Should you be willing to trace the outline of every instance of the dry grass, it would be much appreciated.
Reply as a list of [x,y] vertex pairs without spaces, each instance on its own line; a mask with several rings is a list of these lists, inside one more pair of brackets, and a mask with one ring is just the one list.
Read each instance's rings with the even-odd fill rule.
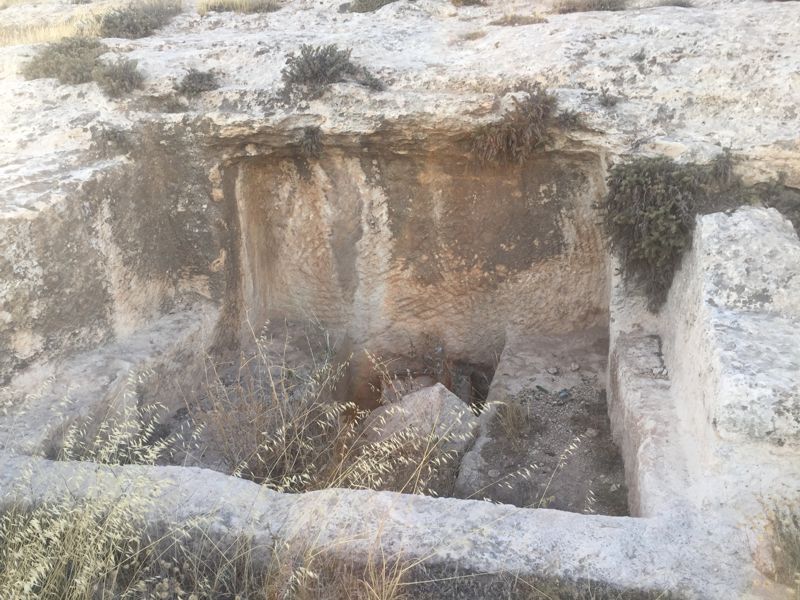
[[201,16],[211,12],[234,12],[250,14],[255,13],[267,13],[279,10],[282,6],[281,0],[199,0],[197,7],[198,12]]
[[514,441],[519,440],[529,428],[529,411],[528,406],[514,400],[509,400],[498,405],[495,419],[502,432],[506,435],[509,440]]
[[484,30],[477,30],[469,32],[463,34],[458,37],[458,41],[474,41],[482,38],[486,36],[487,32]]
[[625,10],[626,6],[626,0],[559,0],[555,5],[555,11],[560,14],[574,13],[579,12],[604,11],[618,11]]
[[149,0],[124,6],[120,4],[97,7],[90,5],[74,8],[69,16],[49,22],[4,26],[0,26],[0,46],[23,45],[52,42],[75,36],[94,37],[139,37],[150,34],[156,28],[166,23],[169,19],[180,11],[181,3],[177,0]]
[[81,13],[57,22],[25,25],[0,26],[0,46],[23,45],[60,41],[65,38],[76,36],[84,36],[91,37],[99,35],[100,25],[94,15],[99,13],[91,12]]
[[382,423],[365,422],[368,413],[351,402],[339,403],[332,401],[333,391],[342,380],[347,364],[334,364],[331,352],[307,364],[287,366],[284,359],[289,340],[278,341],[265,337],[258,337],[252,354],[240,356],[235,371],[209,363],[206,377],[204,406],[202,411],[190,406],[193,421],[202,429],[209,448],[218,448],[225,467],[230,473],[255,481],[272,489],[287,492],[302,492],[335,487],[363,489],[386,489],[411,493],[435,494],[441,474],[454,462],[453,452],[445,448],[453,437],[408,428],[384,440],[372,430],[382,428]]
[[510,13],[488,23],[491,25],[500,26],[521,26],[548,23],[547,19],[537,14],[529,15],[511,14]]

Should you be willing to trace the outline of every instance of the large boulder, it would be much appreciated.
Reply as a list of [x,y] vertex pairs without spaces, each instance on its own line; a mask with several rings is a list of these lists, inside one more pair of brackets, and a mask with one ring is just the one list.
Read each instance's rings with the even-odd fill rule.
[[370,414],[365,424],[367,439],[372,442],[381,442],[405,431],[425,437],[432,436],[441,440],[441,449],[461,454],[472,444],[480,422],[468,406],[442,384],[438,383],[404,396],[400,401],[393,404],[381,406]]

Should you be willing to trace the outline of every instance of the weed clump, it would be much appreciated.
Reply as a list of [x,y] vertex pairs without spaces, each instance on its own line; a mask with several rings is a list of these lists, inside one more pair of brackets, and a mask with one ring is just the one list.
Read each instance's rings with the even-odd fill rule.
[[215,74],[210,71],[202,71],[191,68],[176,87],[176,91],[180,94],[189,97],[193,97],[205,92],[214,90],[220,88]]
[[547,19],[537,14],[529,15],[510,14],[494,20],[489,23],[489,25],[500,26],[521,26],[548,23]]
[[180,0],[151,0],[146,2],[130,5],[126,7],[110,11],[102,16],[100,24],[100,36],[105,37],[135,39],[149,36],[156,30],[168,23],[170,19],[181,12]]
[[26,79],[55,78],[62,84],[79,84],[86,83],[92,80],[92,73],[98,57],[107,51],[107,47],[98,40],[80,36],[75,36],[51,43],[38,52],[23,68],[22,73]]
[[143,87],[144,77],[137,67],[137,61],[120,57],[116,62],[110,63],[99,63],[92,71],[92,78],[108,97],[117,98],[131,92],[136,89],[140,89]]
[[354,0],[341,6],[340,12],[365,13],[375,11],[398,0]]
[[550,131],[553,126],[572,126],[578,117],[573,112],[562,119],[557,112],[557,100],[555,96],[544,89],[539,83],[519,86],[515,91],[524,93],[525,97],[521,99],[513,97],[514,107],[505,113],[500,121],[482,127],[473,135],[472,146],[473,154],[481,164],[522,163],[536,151],[548,143],[550,139]]
[[292,53],[287,56],[286,65],[282,72],[286,92],[290,93],[299,90],[306,96],[312,98],[320,96],[329,84],[351,80],[371,89],[378,90],[384,89],[382,83],[363,67],[351,62],[351,50],[340,49],[334,44],[324,46],[301,45],[299,54]]
[[201,0],[198,5],[198,13],[203,16],[209,12],[235,12],[249,14],[275,12],[283,6],[279,0]]
[[554,7],[559,14],[564,14],[580,12],[601,11],[618,11],[625,10],[626,6],[626,0],[562,0]]
[[663,303],[683,253],[690,245],[695,216],[726,207],[737,194],[731,192],[738,184],[732,174],[732,158],[726,151],[708,165],[680,164],[668,158],[640,158],[612,166],[607,182],[608,192],[603,205],[604,226],[612,248],[620,257],[622,274],[627,279],[642,285],[652,310],[658,309]]
[[602,107],[609,108],[614,107],[618,103],[619,99],[617,96],[610,94],[608,88],[602,87],[599,97],[599,102]]

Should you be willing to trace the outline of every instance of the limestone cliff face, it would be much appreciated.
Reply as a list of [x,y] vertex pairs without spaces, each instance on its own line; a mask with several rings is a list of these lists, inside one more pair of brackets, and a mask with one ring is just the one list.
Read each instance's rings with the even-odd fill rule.
[[256,325],[270,318],[314,319],[348,336],[356,347],[408,353],[428,335],[450,352],[489,362],[501,348],[508,329],[531,328],[548,332],[561,332],[606,322],[605,253],[590,205],[602,185],[596,157],[547,156],[523,165],[501,168],[479,168],[463,157],[429,154],[399,155],[381,147],[354,155],[333,149],[313,164],[300,165],[288,159],[246,159],[237,164],[236,193],[242,239],[243,305]]
[[[259,324],[270,318],[314,318],[359,346],[406,351],[427,335],[457,354],[468,350],[485,358],[498,350],[510,329],[530,328],[549,334],[607,321],[606,256],[591,207],[602,195],[606,167],[621,156],[638,153],[666,154],[684,160],[705,160],[729,145],[741,160],[736,168],[750,181],[763,181],[784,171],[787,185],[800,187],[800,86],[796,40],[800,15],[795,3],[706,4],[696,8],[637,8],[619,13],[549,14],[546,23],[516,27],[492,24],[505,14],[545,10],[528,2],[457,9],[439,0],[397,1],[372,14],[340,14],[337,2],[295,0],[276,13],[254,15],[185,13],[151,38],[106,41],[113,55],[135,58],[147,76],[145,89],[119,101],[106,100],[94,84],[61,87],[53,80],[24,81],[17,68],[36,51],[32,46],[2,47],[0,139],[0,381],[28,366],[131,334],[169,312],[208,302],[224,308],[217,329],[218,344],[234,344],[244,323]],[[468,137],[477,126],[495,119],[511,104],[506,88],[520,80],[540,81],[557,94],[561,108],[579,111],[583,126],[557,138],[528,164],[481,168],[470,158]],[[285,56],[303,43],[341,45],[386,83],[386,91],[375,92],[354,84],[335,84],[316,100],[286,102],[280,94]],[[191,67],[217,70],[223,87],[190,101],[186,113],[165,113],[175,83]],[[309,126],[319,127],[324,151],[319,159],[298,158],[299,140]],[[74,10],[69,3],[54,3],[36,13],[47,19]],[[602,88],[620,99],[614,107],[600,105]],[[22,19],[22,9],[7,8],[2,15]]]

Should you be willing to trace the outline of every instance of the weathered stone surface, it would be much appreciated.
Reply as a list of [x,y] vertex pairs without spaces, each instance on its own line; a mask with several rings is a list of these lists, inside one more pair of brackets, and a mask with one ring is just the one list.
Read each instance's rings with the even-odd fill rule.
[[61,428],[74,424],[95,426],[116,414],[124,402],[142,406],[159,403],[172,412],[184,406],[185,399],[197,391],[206,357],[205,353],[213,334],[217,310],[207,305],[197,305],[191,310],[168,315],[122,339],[76,355],[59,363],[52,363],[28,370],[16,378],[14,384],[0,389],[0,451],[40,455],[49,451],[51,443]]
[[460,454],[472,444],[478,428],[479,421],[466,404],[441,384],[436,385],[418,390],[405,396],[399,402],[374,409],[364,424],[368,440],[378,442],[386,440],[395,435],[405,431],[425,438],[429,436],[442,441],[441,448]]
[[[788,185],[800,187],[800,152],[796,36],[800,23],[796,2],[702,2],[690,9],[664,5],[615,13],[549,14],[546,23],[511,28],[491,23],[511,10],[527,14],[544,7],[528,1],[458,8],[442,0],[397,1],[372,14],[338,14],[339,0],[295,0],[271,14],[182,14],[156,36],[135,40],[109,40],[109,57],[135,58],[147,75],[144,89],[118,101],[107,100],[95,85],[61,86],[52,80],[24,81],[18,69],[36,51],[33,46],[0,47],[0,380],[33,392],[54,373],[53,389],[10,406],[0,425],[6,452],[37,452],[60,417],[53,410],[69,384],[79,380],[80,415],[112,398],[127,374],[142,366],[163,365],[163,398],[188,382],[172,375],[215,343],[225,345],[274,316],[316,320],[353,346],[412,353],[427,339],[455,357],[491,362],[523,334],[562,334],[608,321],[607,255],[592,206],[603,195],[606,166],[628,154],[653,154],[702,161],[732,146],[740,175],[761,183],[783,171]],[[367,560],[378,530],[382,547],[436,568],[584,581],[638,591],[673,591],[697,598],[745,598],[768,590],[752,559],[764,548],[761,497],[800,495],[797,408],[797,238],[769,212],[705,216],[661,319],[641,313],[635,296],[612,296],[611,418],[628,470],[633,518],[596,517],[475,502],[336,490],[288,497],[205,470],[60,464],[5,454],[0,457],[0,487],[6,499],[32,502],[63,492],[129,493],[135,482],[162,493],[151,517],[168,522],[212,513],[213,532],[252,535],[268,547],[276,535],[326,543],[347,560]],[[505,89],[519,80],[540,81],[557,94],[560,106],[581,113],[580,129],[555,132],[551,146],[524,165],[479,168],[470,155],[469,135],[512,103]],[[283,58],[303,44],[336,43],[388,84],[379,94],[350,83],[332,85],[319,99],[286,103],[281,98]],[[592,364],[568,356],[534,365],[522,354],[504,362],[522,374],[498,375],[511,391],[539,376],[578,378]],[[176,81],[191,67],[217,70],[223,87],[192,100],[186,113],[165,113]],[[77,8],[66,0],[3,9],[3,25],[63,16]],[[200,335],[191,310],[201,298],[220,311],[214,336]],[[297,156],[304,129],[319,126],[324,154],[316,161]],[[493,477],[478,459],[490,440],[482,431],[461,472]],[[612,108],[600,102],[603,87],[621,100]],[[504,597],[480,591],[473,598]]]
[[[313,548],[350,563],[366,564],[376,556],[400,557],[404,564],[419,564],[454,575],[481,575],[497,582],[509,577],[568,582],[591,582],[591,590],[609,588],[616,591],[670,593],[698,600],[746,598],[766,583],[748,561],[747,549],[740,534],[709,516],[671,515],[667,518],[644,519],[578,515],[561,511],[525,509],[483,502],[379,492],[332,489],[297,495],[276,493],[255,484],[202,469],[175,467],[110,467],[81,463],[60,463],[0,454],[0,503],[39,501],[49,499],[115,496],[137,492],[153,499],[147,506],[150,523],[169,525],[191,521],[201,524],[202,536],[250,536],[254,547],[267,550],[275,539]],[[458,597],[481,600],[487,597],[481,587],[468,586]],[[440,598],[453,597],[447,580],[440,583]],[[408,593],[415,598],[413,586]]]
[[800,242],[790,223],[774,209],[739,209],[731,215],[720,213],[699,217],[691,250],[685,258],[669,297],[666,313],[672,324],[672,334],[665,336],[665,352],[676,374],[676,384],[683,399],[679,411],[701,434],[712,431],[723,437],[759,441],[777,445],[800,443],[800,284]]

